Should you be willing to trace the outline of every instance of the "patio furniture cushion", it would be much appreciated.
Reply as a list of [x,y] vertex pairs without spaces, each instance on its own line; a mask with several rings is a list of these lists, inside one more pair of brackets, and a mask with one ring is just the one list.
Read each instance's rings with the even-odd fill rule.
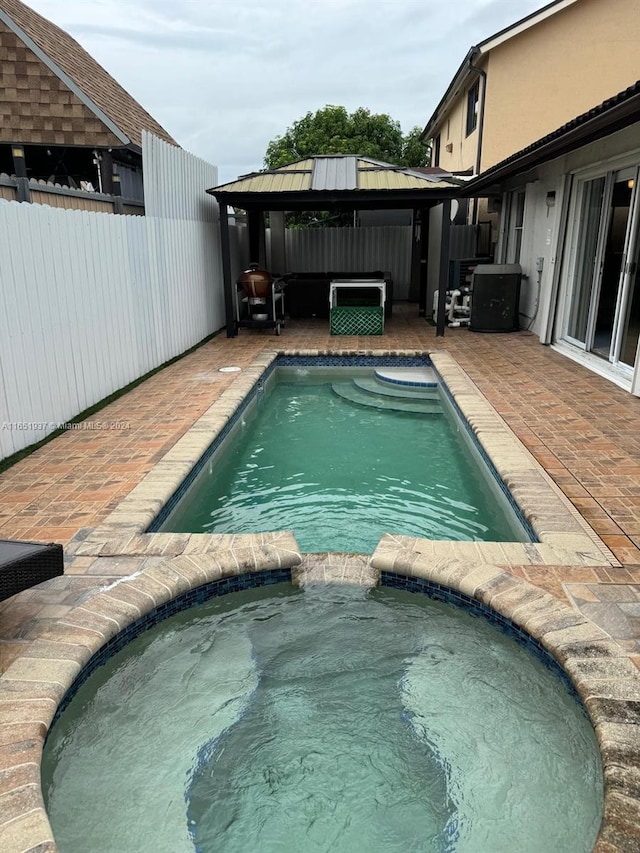
[[44,544],[32,542],[22,542],[14,540],[0,540],[0,600],[3,600],[24,590],[56,576],[62,575],[64,570],[62,545],[54,543]]

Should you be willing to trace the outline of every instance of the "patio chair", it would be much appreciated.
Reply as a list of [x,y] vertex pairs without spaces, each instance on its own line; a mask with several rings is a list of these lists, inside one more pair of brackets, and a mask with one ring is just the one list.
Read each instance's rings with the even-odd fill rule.
[[46,580],[63,574],[63,546],[55,543],[45,544],[12,540],[0,540],[0,601],[5,599]]

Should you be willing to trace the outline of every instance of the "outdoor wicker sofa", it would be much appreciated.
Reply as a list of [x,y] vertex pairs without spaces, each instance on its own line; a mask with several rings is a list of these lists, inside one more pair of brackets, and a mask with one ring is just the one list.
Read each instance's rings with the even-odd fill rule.
[[384,279],[386,284],[385,318],[392,317],[393,297],[393,280],[390,272],[377,270],[365,272],[341,271],[290,273],[282,276],[286,284],[286,313],[292,318],[303,318],[316,317],[328,319],[330,314],[329,298],[331,281],[335,279]]
[[45,544],[12,540],[0,540],[0,601],[5,599],[46,580],[63,574],[63,548],[61,544],[51,543]]

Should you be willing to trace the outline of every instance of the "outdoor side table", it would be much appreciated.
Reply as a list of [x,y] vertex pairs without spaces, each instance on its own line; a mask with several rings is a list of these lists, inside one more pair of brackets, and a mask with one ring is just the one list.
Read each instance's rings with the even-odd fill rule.
[[386,298],[386,282],[382,279],[335,279],[330,284],[329,300],[330,314],[330,335],[382,335],[384,331],[384,309]]
[[54,577],[62,575],[64,570],[62,545],[54,543],[46,544],[31,542],[23,542],[12,540],[0,540],[0,600],[3,600],[37,584]]

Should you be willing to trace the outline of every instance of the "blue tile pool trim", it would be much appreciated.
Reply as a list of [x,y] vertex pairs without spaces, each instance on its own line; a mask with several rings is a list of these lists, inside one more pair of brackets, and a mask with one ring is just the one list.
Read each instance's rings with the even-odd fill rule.
[[[439,382],[435,381],[410,381],[381,375],[376,371],[376,377],[382,382],[400,387],[413,388],[437,388],[442,381]],[[435,370],[432,365],[427,365],[430,367]]]
[[472,615],[483,618],[507,636],[515,640],[562,680],[569,692],[582,704],[570,679],[557,661],[542,644],[508,618],[503,616],[489,606],[455,589],[427,580],[387,571],[381,571],[380,585],[412,593],[420,593],[434,600],[460,607]]
[[277,366],[290,367],[416,367],[433,367],[429,355],[417,356],[365,356],[359,355],[339,356],[321,355],[315,356],[287,355],[279,355],[275,363]]
[[179,612],[204,603],[212,598],[222,596],[243,590],[258,588],[281,583],[291,583],[291,568],[285,568],[263,571],[245,573],[205,584],[183,593],[148,612],[119,632],[95,653],[80,671],[60,702],[49,729],[51,731],[60,714],[64,711],[78,690],[91,674],[134,639],[167,618]]

